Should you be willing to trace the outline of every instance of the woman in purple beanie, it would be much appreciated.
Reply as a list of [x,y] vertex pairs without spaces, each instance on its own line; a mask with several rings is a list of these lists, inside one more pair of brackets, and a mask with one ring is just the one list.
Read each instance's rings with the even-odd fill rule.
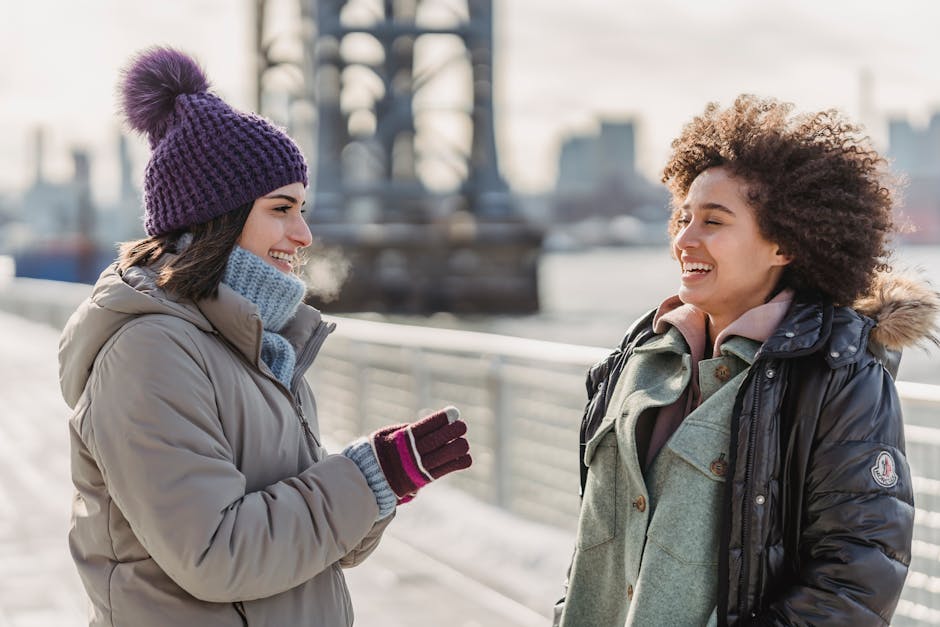
[[145,172],[144,200],[146,239],[123,244],[119,259],[102,273],[91,296],[73,313],[62,335],[59,354],[61,390],[70,408],[72,478],[75,488],[69,544],[90,601],[89,625],[148,627],[172,625],[224,626],[353,625],[353,611],[341,569],[360,563],[375,549],[396,508],[430,481],[471,465],[465,427],[456,408],[448,407],[413,423],[390,425],[330,456],[321,444],[314,398],[304,376],[334,326],[303,302],[306,286],[297,275],[299,253],[312,242],[303,214],[307,182],[306,162],[296,144],[281,130],[257,115],[239,112],[210,92],[205,74],[193,59],[173,49],[153,48],[138,54],[126,69],[121,86],[122,110],[131,128],[147,136],[153,153]]

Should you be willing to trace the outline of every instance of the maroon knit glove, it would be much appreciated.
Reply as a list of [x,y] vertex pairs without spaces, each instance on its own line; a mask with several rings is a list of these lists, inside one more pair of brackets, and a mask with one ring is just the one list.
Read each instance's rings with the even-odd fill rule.
[[388,426],[373,433],[371,439],[375,454],[389,485],[398,498],[399,503],[410,501],[421,487],[451,472],[467,468],[472,464],[468,442],[464,435],[467,430],[466,424],[459,419],[459,412],[456,407],[449,406],[410,424]]

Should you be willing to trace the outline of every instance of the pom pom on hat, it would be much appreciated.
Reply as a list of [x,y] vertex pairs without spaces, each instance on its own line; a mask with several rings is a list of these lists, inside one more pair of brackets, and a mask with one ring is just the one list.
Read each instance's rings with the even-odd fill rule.
[[208,90],[209,81],[198,63],[187,55],[174,49],[158,47],[145,50],[134,57],[121,77],[120,96],[122,112],[131,128],[148,136],[152,153],[144,175],[145,231],[151,236],[157,236],[201,224],[237,209],[278,188],[299,182],[306,186],[308,181],[306,162],[296,143],[279,128],[263,117],[238,111]]
[[122,111],[129,126],[136,131],[147,135],[152,146],[158,143],[166,133],[168,120],[174,110],[176,98],[180,95],[206,92],[209,87],[209,82],[202,68],[190,57],[176,50],[162,47],[155,47],[143,51],[137,55],[123,72],[123,78],[120,89]]

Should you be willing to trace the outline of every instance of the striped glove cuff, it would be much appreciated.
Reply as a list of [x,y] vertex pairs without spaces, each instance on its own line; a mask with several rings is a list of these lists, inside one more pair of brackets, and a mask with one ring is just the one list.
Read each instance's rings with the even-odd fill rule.
[[365,477],[369,486],[373,491],[379,510],[377,520],[383,519],[394,511],[397,504],[396,495],[392,490],[376,458],[370,441],[364,438],[360,438],[352,443],[343,450],[342,454],[353,461],[358,467]]

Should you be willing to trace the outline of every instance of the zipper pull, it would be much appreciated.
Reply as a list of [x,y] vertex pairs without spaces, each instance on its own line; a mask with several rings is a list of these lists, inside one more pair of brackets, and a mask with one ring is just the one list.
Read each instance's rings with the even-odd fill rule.
[[313,434],[308,421],[305,416],[302,405],[302,401],[299,399],[297,400],[296,409],[295,407],[297,413],[303,429],[308,438],[313,438]]
[[300,419],[302,427],[307,436],[312,438],[313,435],[308,422],[304,416],[301,416]]

